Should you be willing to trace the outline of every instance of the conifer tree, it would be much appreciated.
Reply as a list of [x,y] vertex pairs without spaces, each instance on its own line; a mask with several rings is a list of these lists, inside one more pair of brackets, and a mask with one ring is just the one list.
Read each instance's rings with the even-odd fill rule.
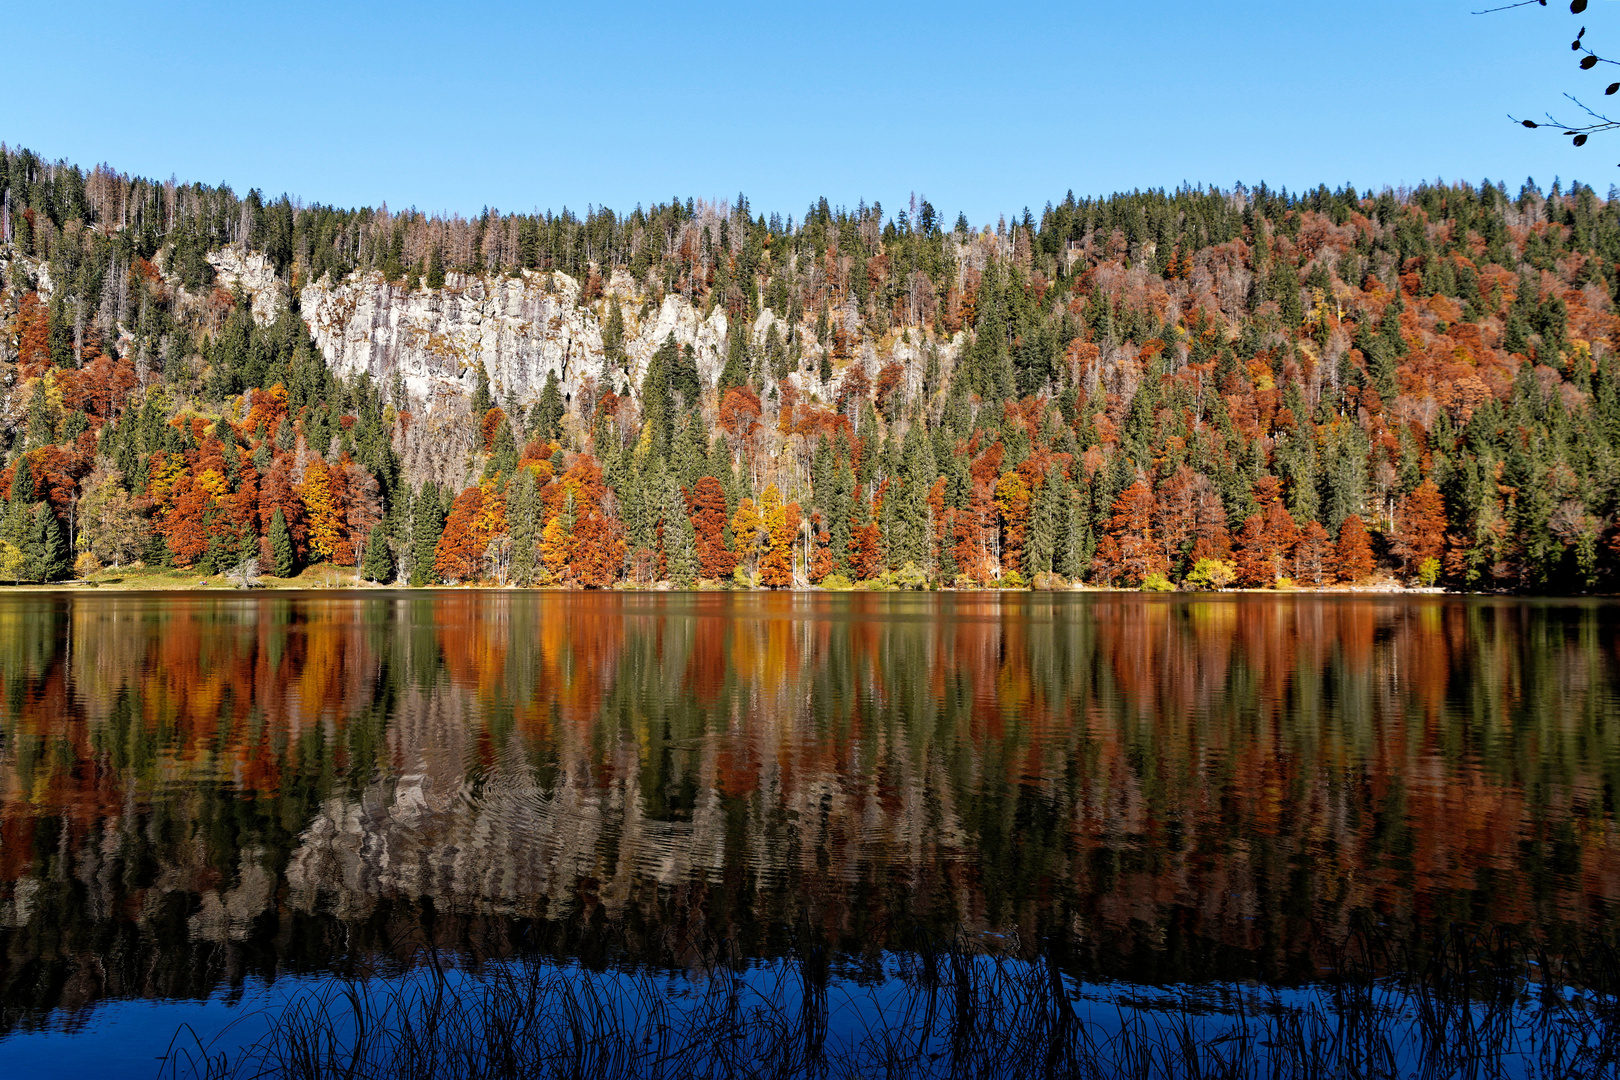
[[556,372],[549,371],[541,395],[530,411],[528,423],[528,434],[531,439],[550,440],[558,438],[561,434],[560,423],[565,409]]
[[491,387],[484,364],[480,363],[475,373],[475,383],[470,402],[470,409],[475,421],[485,416],[491,407],[495,404],[491,392]]
[[367,542],[362,565],[362,572],[365,579],[375,582],[385,583],[391,580],[393,575],[393,560],[385,529],[380,525],[372,528]]
[[268,533],[273,561],[272,570],[275,576],[282,578],[291,577],[296,569],[293,541],[282,509],[278,506],[273,514]]
[[664,533],[663,540],[666,557],[668,579],[680,588],[691,588],[696,582],[699,562],[695,529],[679,485],[672,477],[665,482],[664,503]]
[[442,252],[439,244],[434,244],[429,252],[425,281],[427,288],[436,290],[442,288],[445,284],[445,275]]
[[513,582],[520,586],[528,586],[536,580],[538,569],[541,507],[533,471],[527,467],[518,471],[509,488],[507,512],[508,525],[512,542],[511,574]]
[[444,510],[437,485],[428,480],[414,499],[413,546],[410,585],[421,586],[437,583],[438,577],[435,568],[435,555],[444,525]]
[[34,577],[41,581],[55,581],[66,575],[70,565],[70,553],[63,524],[48,502],[40,502],[35,511]]

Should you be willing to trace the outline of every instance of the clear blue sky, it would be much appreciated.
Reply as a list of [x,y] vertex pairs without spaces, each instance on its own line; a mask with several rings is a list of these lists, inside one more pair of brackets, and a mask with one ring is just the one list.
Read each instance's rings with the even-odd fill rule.
[[[1603,192],[1620,178],[1620,132],[1577,150],[1553,133],[1518,130],[1505,119],[1563,105],[1562,90],[1584,90],[1598,104],[1606,78],[1578,71],[1568,45],[1579,25],[1564,3],[1475,17],[1467,0],[1211,3],[934,3],[677,4],[365,3],[22,3],[9,5],[1,140],[83,164],[105,161],[124,171],[290,193],[308,201],[464,212],[606,205],[622,211],[676,194],[720,198],[746,191],[755,210],[798,215],[818,195],[846,205],[879,198],[891,214],[913,191],[926,195],[949,221],[962,209],[976,225],[1062,196],[1191,183],[1383,187],[1428,179],[1585,180]],[[1620,2],[1598,0],[1585,15],[1591,44],[1620,53]]]

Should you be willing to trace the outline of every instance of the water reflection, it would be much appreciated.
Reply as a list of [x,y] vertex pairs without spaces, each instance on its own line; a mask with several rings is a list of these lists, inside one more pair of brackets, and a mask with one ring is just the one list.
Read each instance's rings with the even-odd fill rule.
[[431,942],[484,955],[534,947],[592,962],[690,963],[704,940],[767,957],[810,935],[856,958],[957,927],[1062,943],[1080,969],[1142,981],[1243,975],[1279,981],[1311,976],[1358,919],[1414,939],[1446,922],[1522,924],[1552,938],[1614,926],[1620,877],[1615,811],[1617,606],[1444,599],[1009,595],[413,593],[243,597],[17,595],[0,599],[0,1001],[6,1028],[114,995],[200,997],[252,974],[338,969]]

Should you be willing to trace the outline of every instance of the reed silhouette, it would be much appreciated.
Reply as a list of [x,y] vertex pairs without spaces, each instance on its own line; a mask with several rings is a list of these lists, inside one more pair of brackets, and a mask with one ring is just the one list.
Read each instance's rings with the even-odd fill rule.
[[262,1039],[233,1053],[217,1052],[195,1032],[181,1031],[163,1064],[161,1080],[317,1080],[473,1080],[477,1078],[846,1078],[1185,1078],[1620,1077],[1620,953],[1606,940],[1558,957],[1509,928],[1481,935],[1458,929],[1439,932],[1420,950],[1362,927],[1339,946],[1337,967],[1318,983],[1292,988],[1223,983],[1169,988],[1079,981],[1047,947],[955,937],[886,956],[882,977],[834,977],[827,951],[810,944],[785,962],[753,966],[716,943],[699,970],[683,972],[589,970],[537,958],[500,961],[471,971],[429,951],[408,978],[334,980],[293,1000]]

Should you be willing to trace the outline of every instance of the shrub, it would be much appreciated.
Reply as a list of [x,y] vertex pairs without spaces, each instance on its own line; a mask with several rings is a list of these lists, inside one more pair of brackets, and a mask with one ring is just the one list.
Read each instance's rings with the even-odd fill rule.
[[1187,584],[1196,589],[1210,591],[1221,591],[1237,579],[1237,570],[1232,562],[1206,558],[1198,561],[1186,579]]
[[1140,585],[1141,590],[1147,592],[1169,592],[1174,591],[1176,587],[1164,573],[1156,571],[1145,576]]

